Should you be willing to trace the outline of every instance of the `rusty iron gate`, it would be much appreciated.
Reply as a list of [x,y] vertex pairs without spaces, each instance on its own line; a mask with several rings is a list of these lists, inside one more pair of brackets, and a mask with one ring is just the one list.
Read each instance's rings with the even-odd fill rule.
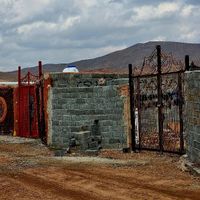
[[8,86],[5,86],[0,88],[0,134],[3,135],[13,134],[14,126],[13,127],[14,118],[13,101],[13,88]]
[[183,107],[184,103],[183,94],[183,73],[185,70],[185,66],[180,61],[176,61],[171,54],[166,54],[161,51],[161,47],[158,45],[151,55],[151,56],[144,59],[143,68],[134,68],[134,72],[130,63],[129,66],[129,76],[130,98],[131,121],[132,127],[131,133],[132,137],[132,150],[154,150],[162,152],[184,153],[183,119]]
[[40,138],[44,139],[43,136],[45,135],[44,132],[44,121],[43,104],[43,100],[42,71],[42,64],[40,60],[38,67],[39,68],[38,72],[39,71],[38,75],[35,75],[29,72],[23,77],[21,77],[21,67],[18,68],[18,122],[18,129],[17,136],[26,137],[37,138],[41,137]]

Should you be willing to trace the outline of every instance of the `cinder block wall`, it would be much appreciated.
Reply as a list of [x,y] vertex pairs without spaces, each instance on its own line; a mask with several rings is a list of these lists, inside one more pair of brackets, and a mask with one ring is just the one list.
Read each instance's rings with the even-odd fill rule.
[[192,71],[190,72],[186,72],[185,77],[185,90],[186,102],[185,115],[186,135],[187,147],[186,147],[189,158],[194,162],[200,163],[200,71]]
[[85,130],[88,130],[92,132],[92,128],[95,122],[95,120],[98,121],[98,133],[102,138],[102,148],[120,148],[128,146],[128,139],[130,127],[129,120],[129,114],[128,82],[127,75],[105,74],[74,74],[54,73],[49,75],[52,82],[52,86],[49,90],[48,99],[48,144],[57,147],[68,147],[70,139],[75,133]]

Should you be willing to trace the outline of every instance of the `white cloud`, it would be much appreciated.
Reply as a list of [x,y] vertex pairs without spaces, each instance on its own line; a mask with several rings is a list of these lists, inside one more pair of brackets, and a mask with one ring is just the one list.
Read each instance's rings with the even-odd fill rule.
[[170,13],[177,12],[180,8],[180,4],[177,2],[165,2],[160,4],[159,4],[157,9],[158,15],[164,15],[168,13]]
[[3,21],[4,23],[13,24],[18,23],[29,20],[33,18],[33,16],[40,14],[43,11],[47,9],[48,9],[48,7],[53,0],[11,0],[3,0],[0,10],[1,10],[0,13],[3,13],[4,17]]
[[153,37],[152,41],[166,41],[168,39],[164,36],[158,36],[154,38]]
[[196,37],[200,35],[200,32],[198,31],[192,31],[190,32],[189,32],[186,34],[182,36],[182,38],[188,40],[186,41],[191,41],[192,42]]
[[3,42],[3,39],[1,35],[0,36],[0,44],[4,43]]
[[80,17],[78,16],[74,17],[68,17],[67,19],[63,19],[62,16],[57,23],[53,22],[48,22],[42,21],[34,22],[30,24],[26,24],[21,26],[17,28],[17,33],[20,34],[28,34],[28,35],[32,34],[32,35],[40,33],[57,32],[65,30],[67,30],[75,24],[79,23],[80,21]]
[[[81,7],[81,9],[86,9],[90,8],[99,4],[99,1],[97,0],[81,0],[81,3],[80,0],[74,0],[74,2],[77,7]],[[101,2],[103,2],[102,0]]]
[[196,6],[190,5],[186,6],[184,6],[181,12],[181,15],[185,17],[188,17],[190,15],[192,15],[190,14],[194,11],[195,7]]
[[80,17],[78,16],[74,16],[76,17],[70,17],[62,21],[61,22],[58,26],[59,29],[63,30],[67,30],[75,24],[78,25],[76,24],[80,23]]
[[35,32],[39,31],[37,30],[41,31],[41,29],[47,31],[51,31],[56,28],[56,24],[54,23],[47,23],[43,21],[39,21],[41,22],[35,22],[30,24],[24,25],[21,26],[17,28],[17,33],[22,34],[29,34]]
[[193,42],[196,38],[200,36],[200,31],[194,30],[185,30],[187,31],[183,31],[180,35],[180,39],[184,41],[191,42]]
[[149,21],[153,19],[158,19],[163,18],[167,16],[171,15],[174,13],[179,11],[180,7],[179,3],[163,2],[165,3],[160,3],[158,6],[146,5],[139,7],[133,8],[133,13],[134,13],[132,17],[132,22],[134,23],[142,21]]

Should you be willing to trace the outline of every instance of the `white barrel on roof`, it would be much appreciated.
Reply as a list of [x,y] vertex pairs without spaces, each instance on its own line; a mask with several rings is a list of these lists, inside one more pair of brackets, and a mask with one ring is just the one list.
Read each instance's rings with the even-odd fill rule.
[[76,66],[72,65],[68,65],[67,67],[63,69],[63,72],[67,73],[68,72],[78,73],[79,71]]

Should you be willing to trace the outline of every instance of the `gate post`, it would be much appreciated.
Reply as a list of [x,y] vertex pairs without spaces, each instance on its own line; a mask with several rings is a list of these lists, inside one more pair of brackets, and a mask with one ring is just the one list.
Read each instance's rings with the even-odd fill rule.
[[132,151],[135,151],[136,149],[135,133],[135,111],[134,107],[135,109],[134,102],[134,85],[133,80],[134,82],[132,68],[132,64],[127,65],[129,66],[129,86],[130,102],[130,112],[131,128],[131,139],[132,147]]
[[188,68],[190,68],[189,63],[189,55],[186,55],[185,58],[185,70],[187,71],[191,70]]
[[38,72],[39,70],[38,74],[40,80],[42,76],[42,61],[39,61],[38,64]]
[[140,87],[140,79],[141,78],[137,77],[137,103],[136,107],[137,105],[138,115],[138,129],[136,131],[138,132],[139,138],[139,150],[141,150],[141,109],[140,94],[141,96],[140,92],[141,94],[140,90],[141,92]]
[[20,112],[21,112],[20,109],[20,93],[21,89],[20,91],[21,83],[21,66],[18,66],[18,133],[15,135],[20,136],[21,132],[20,129],[21,125]]
[[30,94],[30,72],[29,70],[27,75],[28,87],[28,136],[31,137],[31,123],[32,125],[31,118],[31,111],[30,107],[31,103]]
[[163,111],[162,98],[162,79],[161,72],[162,74],[161,67],[161,49],[160,45],[158,45],[156,46],[157,52],[157,85],[158,89],[157,87],[158,101],[158,113],[159,129],[159,145],[160,151],[162,154],[163,150],[163,114],[162,109]]
[[179,101],[179,113],[180,129],[180,154],[183,154],[184,152],[184,144],[183,129],[183,101],[182,86],[182,77],[181,75],[183,74],[179,73],[178,74],[178,87],[179,93],[178,91]]
[[40,116],[39,121],[40,126],[39,130],[39,134],[42,141],[46,143],[46,136],[45,129],[44,108],[44,91],[42,78],[43,74],[42,65],[42,61],[40,61],[38,62],[39,80],[39,98],[38,96],[40,104],[39,115]]

